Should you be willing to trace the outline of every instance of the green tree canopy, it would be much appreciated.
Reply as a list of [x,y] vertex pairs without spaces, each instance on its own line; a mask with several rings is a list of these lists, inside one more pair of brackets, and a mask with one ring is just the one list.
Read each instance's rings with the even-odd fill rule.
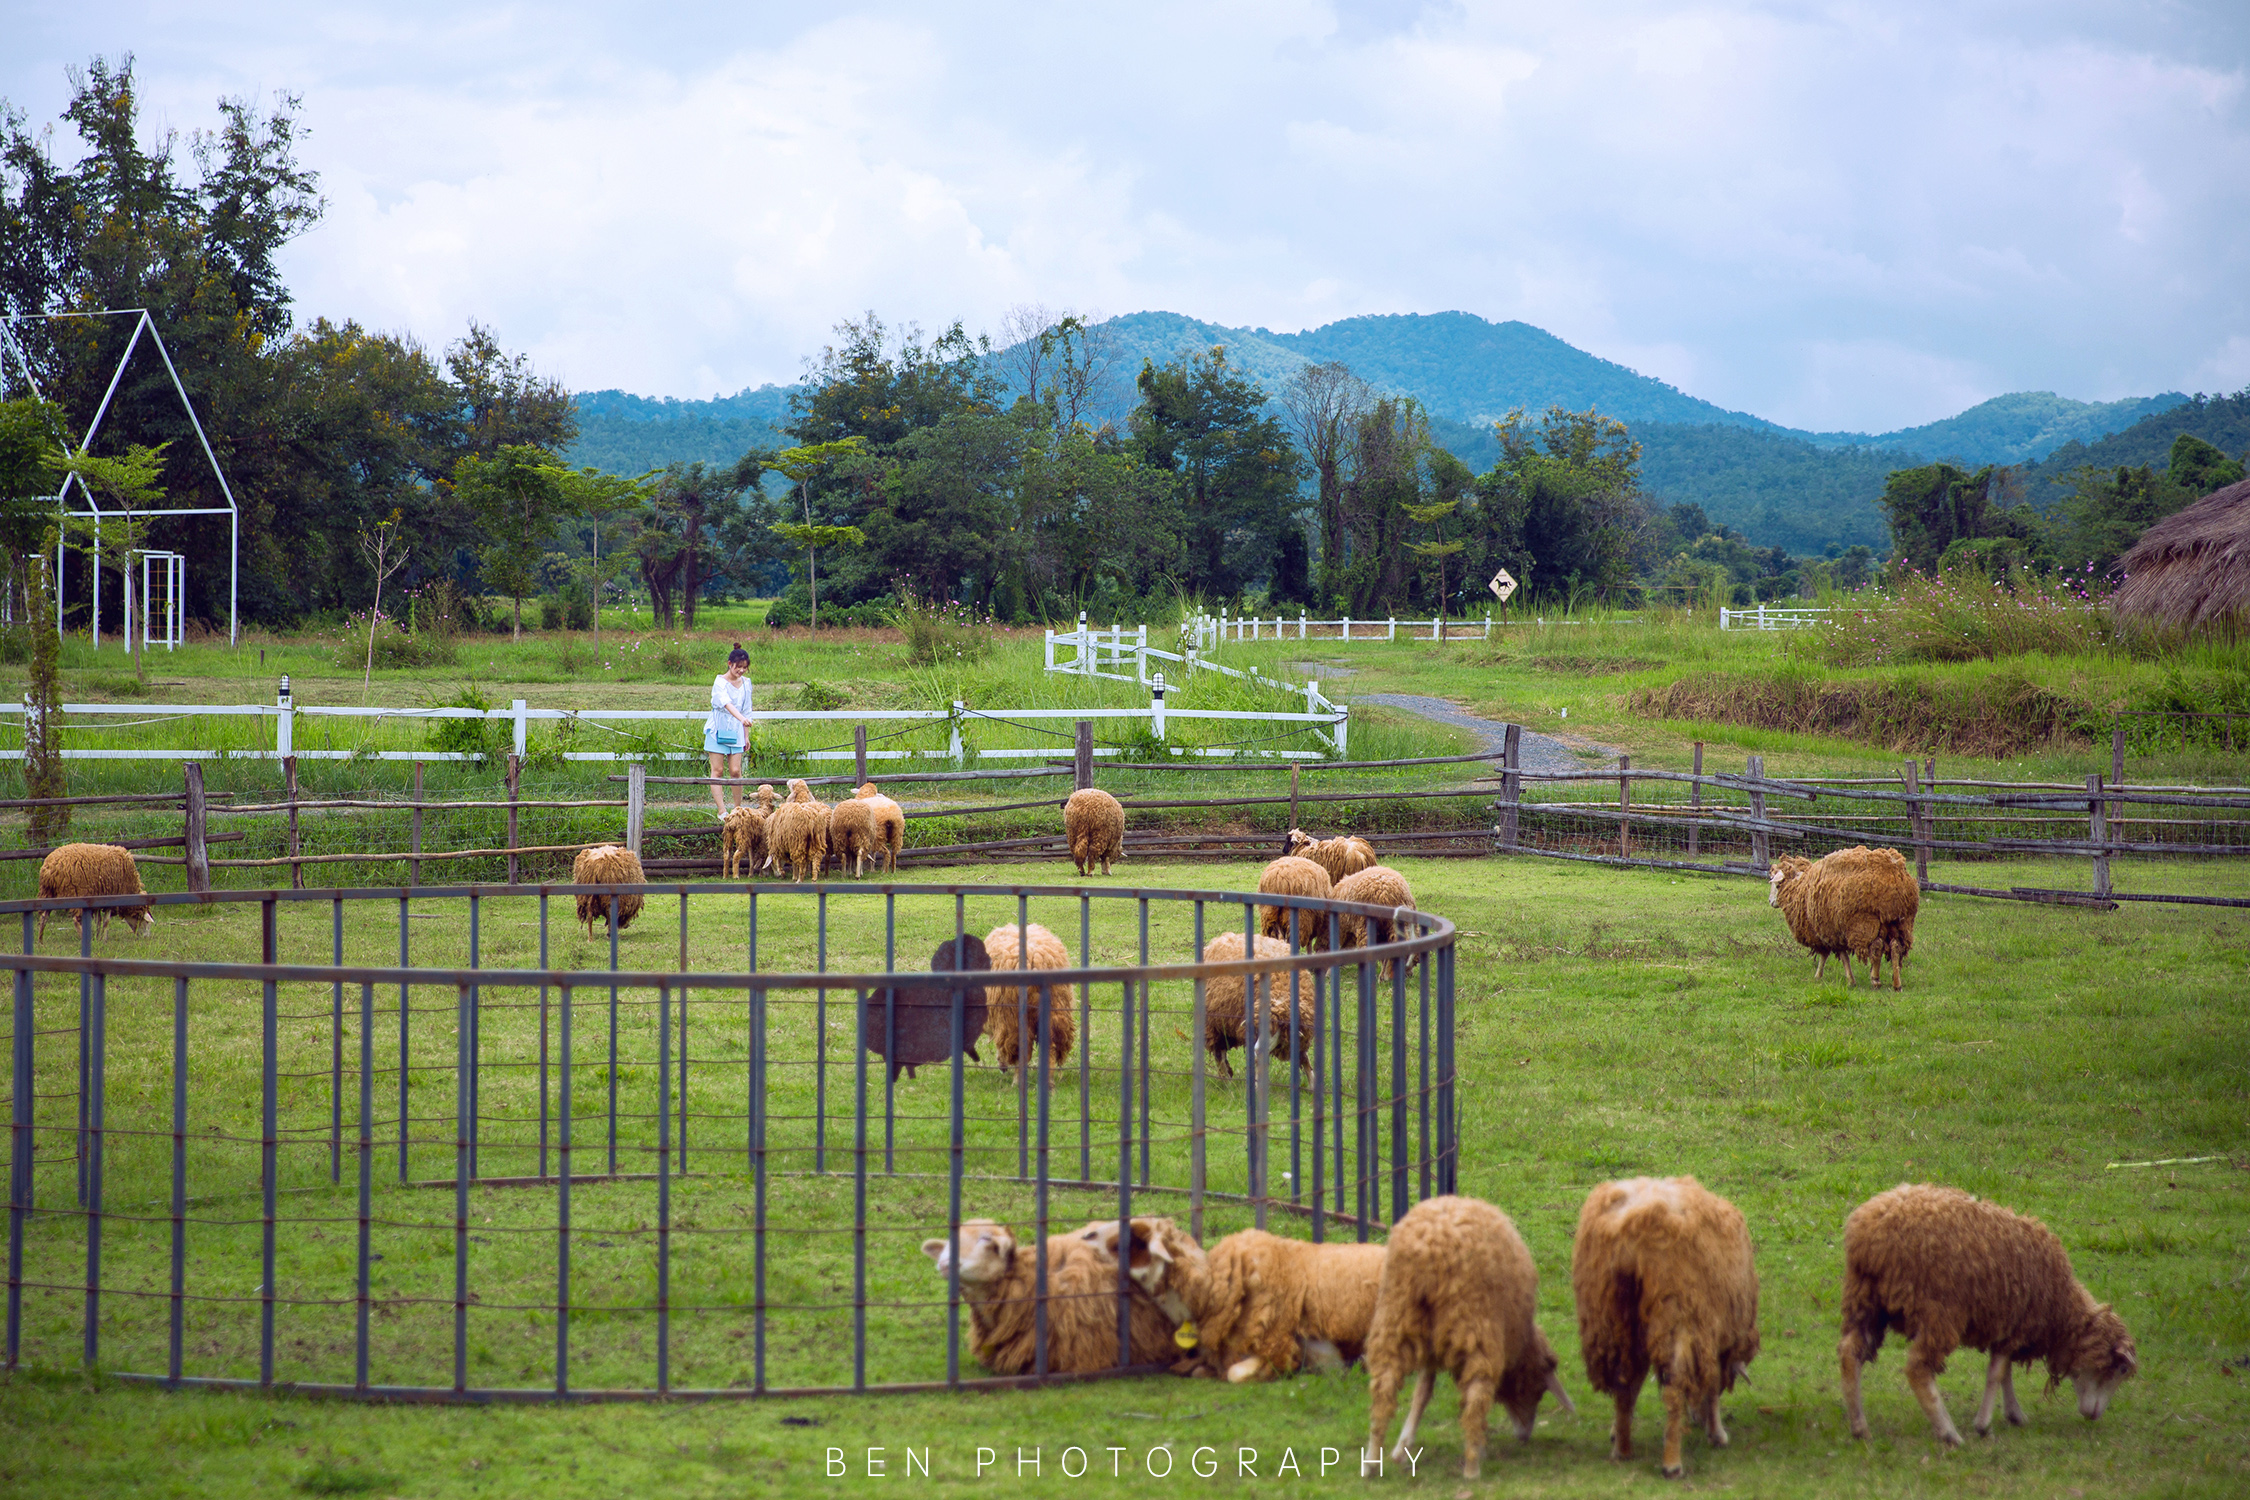
[[488,457],[470,454],[455,463],[452,485],[455,493],[479,522],[489,540],[477,554],[485,584],[512,600],[514,636],[521,638],[521,600],[537,592],[546,544],[567,512],[568,492],[559,461],[545,449],[529,444],[507,444]]
[[2009,537],[2025,544],[2027,552],[2041,541],[2042,528],[2039,516],[2018,497],[2008,468],[1991,464],[1969,473],[1945,462],[1890,473],[1881,499],[1893,536],[1892,564],[1926,572],[1937,571],[1947,550],[1957,542]]
[[1220,598],[1235,598],[1263,581],[1274,599],[1293,602],[1309,598],[1308,556],[1298,484],[1305,464],[1282,421],[1266,412],[1267,394],[1255,381],[1230,367],[1223,347],[1181,357],[1160,366],[1145,363],[1136,382],[1141,399],[1131,418],[1133,448],[1141,462],[1176,477],[1187,530],[1182,581],[1191,589]]

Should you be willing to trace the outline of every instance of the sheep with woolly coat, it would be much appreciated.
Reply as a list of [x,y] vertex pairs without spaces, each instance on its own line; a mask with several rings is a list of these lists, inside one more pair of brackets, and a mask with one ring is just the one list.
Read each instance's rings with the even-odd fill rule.
[[[1352,873],[1336,883],[1331,893],[1334,900],[1408,910],[1415,909],[1415,897],[1403,876],[1390,866],[1374,865]],[[1359,914],[1344,913],[1337,917],[1340,946],[1349,948],[1369,945],[1369,931],[1372,924],[1375,945],[1387,944],[1399,936],[1400,924],[1391,916],[1370,918]]]
[[1572,1254],[1572,1276],[1584,1362],[1591,1385],[1615,1400],[1612,1458],[1632,1457],[1631,1423],[1638,1395],[1649,1371],[1656,1372],[1666,1413],[1662,1470],[1670,1478],[1683,1475],[1682,1438],[1689,1418],[1701,1421],[1715,1447],[1729,1443],[1718,1402],[1758,1353],[1757,1280],[1750,1238],[1741,1212],[1690,1177],[1605,1181],[1590,1191],[1580,1214]]
[[1109,874],[1112,861],[1123,859],[1124,810],[1116,798],[1107,792],[1092,787],[1073,791],[1064,806],[1066,836],[1076,868],[1081,876],[1088,875],[1097,862],[1104,877]]
[[829,818],[828,856],[840,870],[856,877],[864,873],[865,866],[872,853],[875,834],[872,808],[865,799],[856,794],[834,805]]
[[[1082,1373],[1169,1361],[1175,1353],[1175,1323],[1144,1290],[1125,1280],[1130,1309],[1126,1355],[1121,1362],[1118,1337],[1120,1277],[1116,1260],[1087,1239],[1092,1225],[1074,1235],[1051,1235],[1046,1242],[1047,1293],[1046,1304],[1048,1370],[1060,1373]],[[979,1362],[996,1375],[1019,1375],[1036,1368],[1037,1245],[1019,1243],[1006,1227],[988,1219],[962,1222],[957,1243],[934,1237],[921,1246],[943,1275],[958,1261],[960,1289],[971,1313],[972,1349]]]
[[778,805],[767,821],[768,865],[777,869],[786,861],[791,881],[804,882],[819,878],[826,865],[831,809],[812,797],[804,780],[791,780],[789,798]]
[[1555,1373],[1560,1360],[1534,1320],[1537,1273],[1528,1249],[1509,1218],[1491,1204],[1465,1197],[1439,1196],[1415,1205],[1391,1230],[1365,1356],[1372,1391],[1367,1461],[1378,1459],[1406,1376],[1419,1372],[1416,1386],[1393,1458],[1410,1450],[1440,1369],[1451,1375],[1460,1391],[1465,1478],[1479,1477],[1486,1444],[1486,1417],[1496,1398],[1509,1412],[1520,1440],[1530,1440],[1540,1399],[1552,1391],[1568,1413],[1575,1409]]
[[777,804],[777,794],[772,784],[761,784],[756,791],[756,802],[760,811],[770,815]]
[[1816,981],[1823,975],[1828,955],[1842,954],[1849,988],[1854,984],[1850,959],[1857,954],[1868,964],[1874,985],[1880,986],[1882,960],[1891,959],[1894,990],[1901,989],[1906,958],[1912,947],[1914,926],[1919,904],[1919,882],[1903,856],[1897,849],[1856,846],[1810,861],[1798,856],[1781,856],[1771,863],[1768,904],[1781,910],[1795,938],[1816,955]]
[[[619,845],[607,844],[580,850],[573,858],[572,883],[579,885],[620,885],[639,886],[645,884],[644,870],[637,855]],[[576,897],[576,915],[591,938],[596,923],[607,923],[611,897],[582,893]],[[645,899],[635,891],[617,895],[617,928],[621,933],[641,911]]]
[[1377,865],[1378,857],[1369,841],[1356,836],[1341,836],[1319,841],[1300,829],[1291,828],[1285,836],[1283,855],[1306,858],[1323,867],[1334,884],[1350,875]]
[[[1360,1357],[1369,1336],[1385,1253],[1383,1246],[1348,1242],[1312,1243],[1253,1229],[1227,1236],[1206,1251],[1169,1218],[1132,1219],[1134,1243],[1130,1274],[1184,1330],[1192,1326],[1197,1354],[1173,1368],[1181,1374],[1212,1366],[1235,1383],[1291,1374],[1304,1365],[1340,1367]],[[1112,1220],[1095,1222],[1096,1242],[1115,1257],[1119,1226]]]
[[[1041,1014],[1041,989],[1036,982],[1019,986],[988,986],[986,992],[987,1015],[984,1034],[994,1040],[998,1065],[1013,1070],[1035,1062]],[[996,975],[1013,970],[1058,970],[1071,966],[1067,948],[1050,930],[1037,923],[1029,924],[1028,964],[1014,923],[994,927],[984,939],[990,967]],[[1075,1038],[1072,987],[1067,984],[1047,985],[1051,1068],[1060,1068],[1070,1057]],[[1019,1034],[1028,1027],[1028,1038]]]
[[[43,858],[38,874],[39,899],[78,898],[145,894],[131,850],[116,845],[74,843],[55,847]],[[154,923],[147,904],[94,910],[97,932],[104,934],[113,913],[129,925],[137,937],[145,936]],[[35,933],[42,938],[49,911],[39,912]],[[71,913],[74,927],[81,926],[86,907]]]
[[[1328,871],[1314,861],[1297,856],[1285,855],[1268,863],[1261,872],[1257,887],[1258,893],[1325,899],[1331,895],[1332,883]],[[1260,932],[1268,938],[1288,938],[1294,925],[1299,948],[1316,948],[1325,933],[1325,918],[1321,913],[1276,905],[1259,907]]]
[[1987,1378],[1974,1426],[1989,1436],[1996,1397],[2004,1395],[2007,1421],[2021,1427],[2027,1420],[2011,1386],[2013,1365],[2045,1360],[2051,1390],[2065,1378],[2073,1383],[2081,1417],[2097,1420],[2120,1385],[2138,1370],[2134,1340],[2109,1305],[2098,1303],[2074,1275],[2061,1239],[2039,1221],[1949,1187],[1902,1184],[1859,1205],[1846,1220],[1840,1356],[1845,1412],[1854,1437],[1868,1438],[1860,1387],[1860,1368],[1875,1359],[1888,1330],[1897,1329],[1910,1340],[1905,1378],[1941,1442],[1954,1447],[1962,1442],[1934,1382],[1952,1351],[1962,1346],[1988,1353]]
[[[1227,1052],[1248,1046],[1253,1021],[1249,1018],[1247,991],[1253,979],[1257,982],[1271,1018],[1274,1055],[1295,1059],[1302,1070],[1310,1070],[1317,1021],[1315,977],[1310,970],[1300,969],[1257,976],[1223,975],[1205,981],[1205,1045],[1225,1077],[1234,1076]],[[1203,950],[1204,962],[1240,962],[1245,956],[1243,933],[1228,932],[1210,940]],[[1286,958],[1291,954],[1287,941],[1259,935],[1253,957]],[[1292,1051],[1288,992],[1293,989],[1297,1006],[1296,1045]]]
[[766,815],[757,806],[741,805],[728,811],[721,825],[723,879],[746,878],[754,873],[764,864],[766,853]]
[[896,874],[898,857],[903,850],[904,822],[903,810],[897,802],[879,791],[871,781],[857,789],[854,796],[865,801],[870,809],[873,836],[869,846],[868,857],[879,863],[885,873]]

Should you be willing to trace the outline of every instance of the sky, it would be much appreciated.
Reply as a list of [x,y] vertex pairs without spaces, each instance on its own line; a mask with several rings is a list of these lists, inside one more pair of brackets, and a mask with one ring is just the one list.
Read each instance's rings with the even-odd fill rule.
[[1286,332],[1365,313],[1461,311],[1523,321],[1720,405],[1803,428],[1880,432],[1934,420],[2008,390],[2050,390],[2087,400],[2250,387],[2250,4],[2214,3],[1553,4],[1336,0],[1111,4],[500,5],[249,0],[216,8],[95,0],[0,0],[0,94],[35,123],[58,117],[72,64],[132,52],[149,129],[208,127],[219,97],[299,96],[303,162],[320,172],[326,215],[285,253],[298,311],[449,343],[475,318],[569,386],[696,399],[792,379],[846,315],[991,331],[1024,303],[1111,315],[1149,309]]

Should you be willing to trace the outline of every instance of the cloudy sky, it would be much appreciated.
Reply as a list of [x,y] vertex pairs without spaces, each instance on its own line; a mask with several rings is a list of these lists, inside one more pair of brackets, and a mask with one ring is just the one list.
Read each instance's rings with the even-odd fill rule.
[[907,4],[599,6],[257,0],[211,9],[108,0],[1,0],[0,93],[38,122],[56,117],[71,63],[134,52],[150,125],[206,126],[219,95],[301,94],[305,161],[321,173],[329,212],[288,256],[300,309],[447,342],[475,317],[573,386],[697,398],[794,377],[837,318],[871,307],[890,319],[995,329],[1010,305],[1175,311],[1228,324],[1298,329],[1361,313],[1457,310],[1527,322],[1718,403],[1803,427],[1879,431],[1934,419],[2009,389],[2050,389],[2085,399],[2250,385],[2250,5],[2215,3],[1552,4],[1338,0],[1050,5]]

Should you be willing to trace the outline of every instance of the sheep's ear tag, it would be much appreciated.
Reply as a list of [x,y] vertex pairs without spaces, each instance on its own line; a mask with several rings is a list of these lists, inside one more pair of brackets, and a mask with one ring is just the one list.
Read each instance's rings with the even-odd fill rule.
[[1196,1326],[1191,1320],[1178,1325],[1174,1337],[1176,1343],[1183,1351],[1192,1351],[1198,1346],[1199,1336]]

